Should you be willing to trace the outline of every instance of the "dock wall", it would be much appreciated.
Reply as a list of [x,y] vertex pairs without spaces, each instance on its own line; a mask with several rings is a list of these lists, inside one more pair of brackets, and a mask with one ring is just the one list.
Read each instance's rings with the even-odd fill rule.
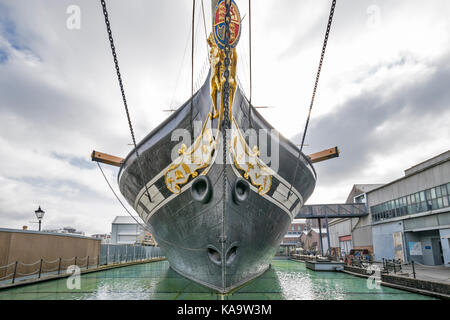
[[[62,262],[72,260],[70,263],[74,264],[74,257],[78,257],[77,264],[79,265],[86,264],[88,259],[94,261],[100,254],[101,240],[81,236],[64,234],[17,230],[11,229],[0,229],[0,267],[10,265],[8,268],[0,268],[0,278],[4,277],[12,272],[13,264],[17,261],[21,263],[18,266],[17,272],[23,274],[27,274],[39,268],[40,260],[42,259],[53,263],[41,266],[44,269],[53,269],[58,267],[60,257]],[[62,266],[63,268],[68,266]]]

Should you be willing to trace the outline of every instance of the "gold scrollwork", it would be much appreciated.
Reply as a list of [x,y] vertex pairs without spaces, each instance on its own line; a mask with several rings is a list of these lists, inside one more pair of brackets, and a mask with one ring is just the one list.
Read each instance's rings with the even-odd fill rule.
[[[181,186],[187,183],[191,177],[194,178],[198,176],[200,170],[208,168],[211,164],[213,152],[217,147],[217,141],[213,137],[210,125],[211,125],[212,114],[210,113],[203,126],[201,133],[190,148],[183,144],[177,153],[181,156],[175,160],[169,167],[164,174],[165,176],[165,184],[170,191],[176,194],[181,193]],[[200,174],[204,174],[204,171]]]
[[[241,133],[238,125],[233,116],[232,121],[232,143],[230,147],[230,150],[233,157],[233,162],[236,168],[244,172],[243,177],[251,182],[254,186],[258,188],[258,194],[263,195],[270,191],[272,184],[272,176],[270,171],[266,164],[264,164],[260,158],[260,152],[257,146],[250,149]],[[243,158],[246,160],[243,163]]]

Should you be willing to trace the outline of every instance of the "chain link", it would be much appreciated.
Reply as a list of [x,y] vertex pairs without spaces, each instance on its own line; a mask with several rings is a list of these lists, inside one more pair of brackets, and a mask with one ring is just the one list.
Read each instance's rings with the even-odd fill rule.
[[227,176],[226,172],[227,156],[227,128],[228,130],[230,125],[229,118],[229,105],[230,99],[229,95],[230,91],[229,79],[230,73],[229,69],[230,63],[230,54],[231,48],[229,43],[230,41],[230,33],[231,11],[231,0],[225,0],[225,6],[226,10],[225,19],[225,45],[224,50],[225,54],[224,65],[225,66],[224,73],[225,81],[222,92],[223,106],[224,106],[223,115],[223,128],[222,132],[223,138],[223,160],[224,164],[223,183],[223,192],[224,196],[223,207],[223,212],[225,212],[226,206],[226,196]]
[[144,173],[141,164],[139,160],[139,154],[136,142],[133,128],[129,112],[127,101],[123,84],[122,77],[120,71],[118,60],[110,23],[105,1],[106,0],[101,0],[101,3],[103,10],[104,17],[109,39],[110,44],[113,58],[120,88],[123,101],[131,135],[137,160],[136,160],[138,165],[141,176],[143,179],[142,183],[144,184],[149,201],[152,202],[152,201],[147,185]]
[[[221,238],[222,248],[222,257],[225,257],[225,244],[226,240],[225,229],[225,217],[227,198],[227,131],[230,127],[229,114],[230,90],[229,79],[230,73],[229,69],[230,65],[230,53],[231,49],[230,44],[230,33],[231,11],[232,0],[225,0],[225,6],[226,10],[225,19],[225,45],[224,50],[225,54],[224,65],[225,69],[224,72],[225,82],[223,86],[222,93],[223,104],[224,108],[223,113],[222,131],[223,145],[223,163],[224,168],[223,173],[223,180],[222,223],[222,234]],[[226,280],[225,266],[222,264],[222,278],[223,286],[225,286]],[[222,263],[225,264],[225,259],[222,259]]]
[[[305,127],[303,134],[302,139],[299,155],[297,160],[301,158],[305,140],[310,120],[315,98],[317,90],[321,72],[326,50],[327,45],[333,19],[336,4],[336,0],[333,0],[332,3],[330,12],[326,31],[323,45],[318,69],[315,82],[311,101],[308,115]],[[292,190],[297,174],[298,168],[298,160],[297,162],[296,167],[292,182],[288,193],[287,198],[291,195]]]

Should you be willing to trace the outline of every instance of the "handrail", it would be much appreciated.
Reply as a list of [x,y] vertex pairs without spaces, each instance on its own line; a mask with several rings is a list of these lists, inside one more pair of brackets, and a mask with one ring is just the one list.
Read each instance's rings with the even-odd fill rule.
[[8,267],[13,265],[16,263],[14,262],[7,265],[3,266],[1,266],[0,269],[4,268],[8,268]]
[[[98,268],[102,265],[108,265],[156,259],[164,257],[159,250],[152,250],[148,251],[141,251],[140,253],[130,252],[126,255],[121,255],[119,252],[114,258],[107,253],[103,255],[81,257],[74,257],[67,259],[61,257],[55,260],[49,261],[44,259],[40,259],[32,263],[25,263],[20,261],[16,261],[0,267],[0,272],[5,272],[4,276],[0,278],[0,287],[6,283],[14,284],[17,279],[32,276],[37,279],[55,272],[59,275],[63,270],[67,269],[67,262],[76,262],[79,268],[88,270],[91,267]],[[27,273],[22,273],[18,271],[29,270],[31,266],[36,266],[34,271]],[[57,263],[59,264],[53,268],[46,269],[45,264],[54,264]],[[9,267],[13,272],[7,274]]]

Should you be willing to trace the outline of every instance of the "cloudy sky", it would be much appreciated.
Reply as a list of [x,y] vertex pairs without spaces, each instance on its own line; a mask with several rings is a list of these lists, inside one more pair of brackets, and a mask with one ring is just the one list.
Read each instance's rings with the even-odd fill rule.
[[[17,228],[28,225],[33,229],[34,211],[39,204],[46,212],[44,228],[72,226],[89,234],[110,232],[113,217],[126,214],[110,192],[96,165],[89,160],[93,149],[125,157],[131,149],[131,140],[114,69],[99,0],[0,0],[0,227]],[[335,203],[344,201],[353,184],[388,182],[403,175],[403,169],[450,149],[450,19],[450,2],[446,0],[338,0],[335,17],[305,150],[310,153],[338,145],[342,152],[340,158],[316,165],[318,184],[308,203]],[[163,110],[178,107],[190,95],[190,37],[192,0],[108,0],[108,7],[136,136],[138,141],[169,115]],[[319,0],[258,0],[252,2],[253,46],[253,101],[255,105],[274,107],[260,111],[282,134],[298,143],[305,122],[331,1]],[[249,86],[248,1],[236,0],[244,17],[242,38],[239,47],[239,77],[246,93]],[[205,32],[201,18],[200,1],[197,0],[195,80],[201,85],[206,65]],[[116,190],[117,170],[104,167]],[[207,28],[210,29],[210,1],[204,0]],[[79,26],[75,15],[80,10]]]

